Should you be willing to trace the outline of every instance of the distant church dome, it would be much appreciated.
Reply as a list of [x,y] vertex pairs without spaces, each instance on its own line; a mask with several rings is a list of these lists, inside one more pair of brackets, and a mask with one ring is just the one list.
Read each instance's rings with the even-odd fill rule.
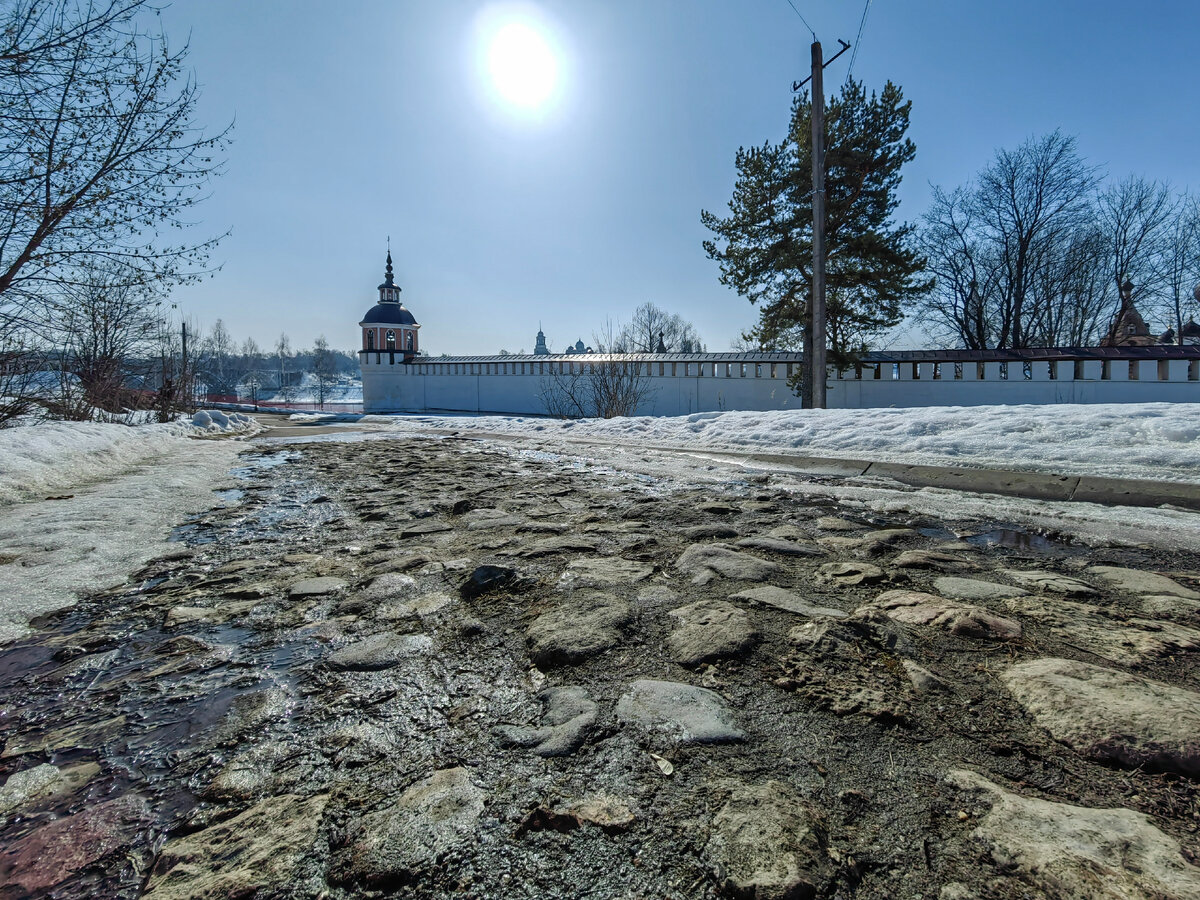
[[369,310],[360,324],[378,324],[411,325],[416,323],[415,317],[402,304],[395,303],[380,303]]

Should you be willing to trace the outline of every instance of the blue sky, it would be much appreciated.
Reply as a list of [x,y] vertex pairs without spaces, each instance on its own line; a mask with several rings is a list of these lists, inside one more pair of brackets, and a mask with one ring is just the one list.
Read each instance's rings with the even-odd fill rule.
[[[756,318],[755,307],[718,283],[716,265],[704,256],[700,209],[723,211],[733,188],[735,150],[784,135],[794,79],[807,75],[811,34],[785,0],[579,0],[537,3],[464,0],[350,0],[336,6],[315,0],[174,0],[162,15],[172,41],[191,40],[191,63],[203,90],[198,120],[214,127],[237,120],[226,168],[195,215],[199,234],[232,230],[214,256],[224,267],[212,280],[175,291],[180,311],[205,327],[221,317],[236,337],[270,345],[283,330],[301,347],[323,333],[335,347],[358,347],[357,323],[375,299],[389,234],[404,301],[421,323],[423,347],[431,353],[476,354],[532,349],[539,321],[555,350],[628,317],[646,300],[694,321],[710,350],[721,351]],[[880,0],[872,3],[853,71],[871,89],[893,79],[913,102],[910,136],[918,147],[902,187],[900,217],[915,221],[926,209],[930,184],[959,185],[986,164],[996,149],[1057,128],[1076,136],[1083,155],[1115,177],[1136,173],[1200,191],[1200,3],[1162,2]],[[561,78],[548,107],[533,115],[498,103],[487,80],[482,33],[510,18],[539,23],[555,51]],[[861,0],[793,0],[831,55],[839,37],[854,42],[863,7]],[[850,53],[826,70],[827,94],[845,79]]]

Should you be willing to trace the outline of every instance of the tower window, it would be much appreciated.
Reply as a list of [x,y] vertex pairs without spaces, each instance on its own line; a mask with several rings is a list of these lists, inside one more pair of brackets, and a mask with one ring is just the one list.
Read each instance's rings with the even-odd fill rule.
[[396,348],[396,335],[394,330],[388,330],[386,333],[386,348],[390,351],[394,351]]
[[406,345],[406,349],[411,353],[414,349],[414,335],[412,332],[408,332],[407,335]]
[[366,333],[367,341],[367,349],[372,351],[375,347],[375,329],[368,329]]

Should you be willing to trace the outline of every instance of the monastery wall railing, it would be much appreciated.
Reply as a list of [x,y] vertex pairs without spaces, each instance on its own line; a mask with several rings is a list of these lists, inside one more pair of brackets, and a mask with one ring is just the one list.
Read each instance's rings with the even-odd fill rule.
[[[799,370],[801,355],[790,353],[643,354],[417,358],[408,363],[385,352],[361,352],[364,381],[364,405],[367,411],[433,410],[535,414],[545,413],[544,391],[554,379],[586,374],[598,367],[616,363],[634,367],[650,384],[640,415],[675,415],[726,409],[769,410],[799,408],[799,401],[787,381]],[[851,369],[828,371],[828,405],[832,408],[1122,402],[1200,402],[1200,346],[1154,346],[1130,348],[1054,348],[1000,351],[898,351],[869,353]]]

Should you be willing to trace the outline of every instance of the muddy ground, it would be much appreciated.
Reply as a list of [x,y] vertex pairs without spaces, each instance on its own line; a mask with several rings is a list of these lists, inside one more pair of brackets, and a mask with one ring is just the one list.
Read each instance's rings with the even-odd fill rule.
[[169,550],[122,586],[39,623],[35,636],[0,650],[0,897],[896,897],[1200,897],[1200,669],[1200,561],[1143,547],[1081,547],[1065,535],[1030,535],[997,523],[872,516],[795,495],[799,475],[709,470],[703,483],[653,479],[478,440],[412,439],[263,446],[248,452],[224,505],[179,529]]

